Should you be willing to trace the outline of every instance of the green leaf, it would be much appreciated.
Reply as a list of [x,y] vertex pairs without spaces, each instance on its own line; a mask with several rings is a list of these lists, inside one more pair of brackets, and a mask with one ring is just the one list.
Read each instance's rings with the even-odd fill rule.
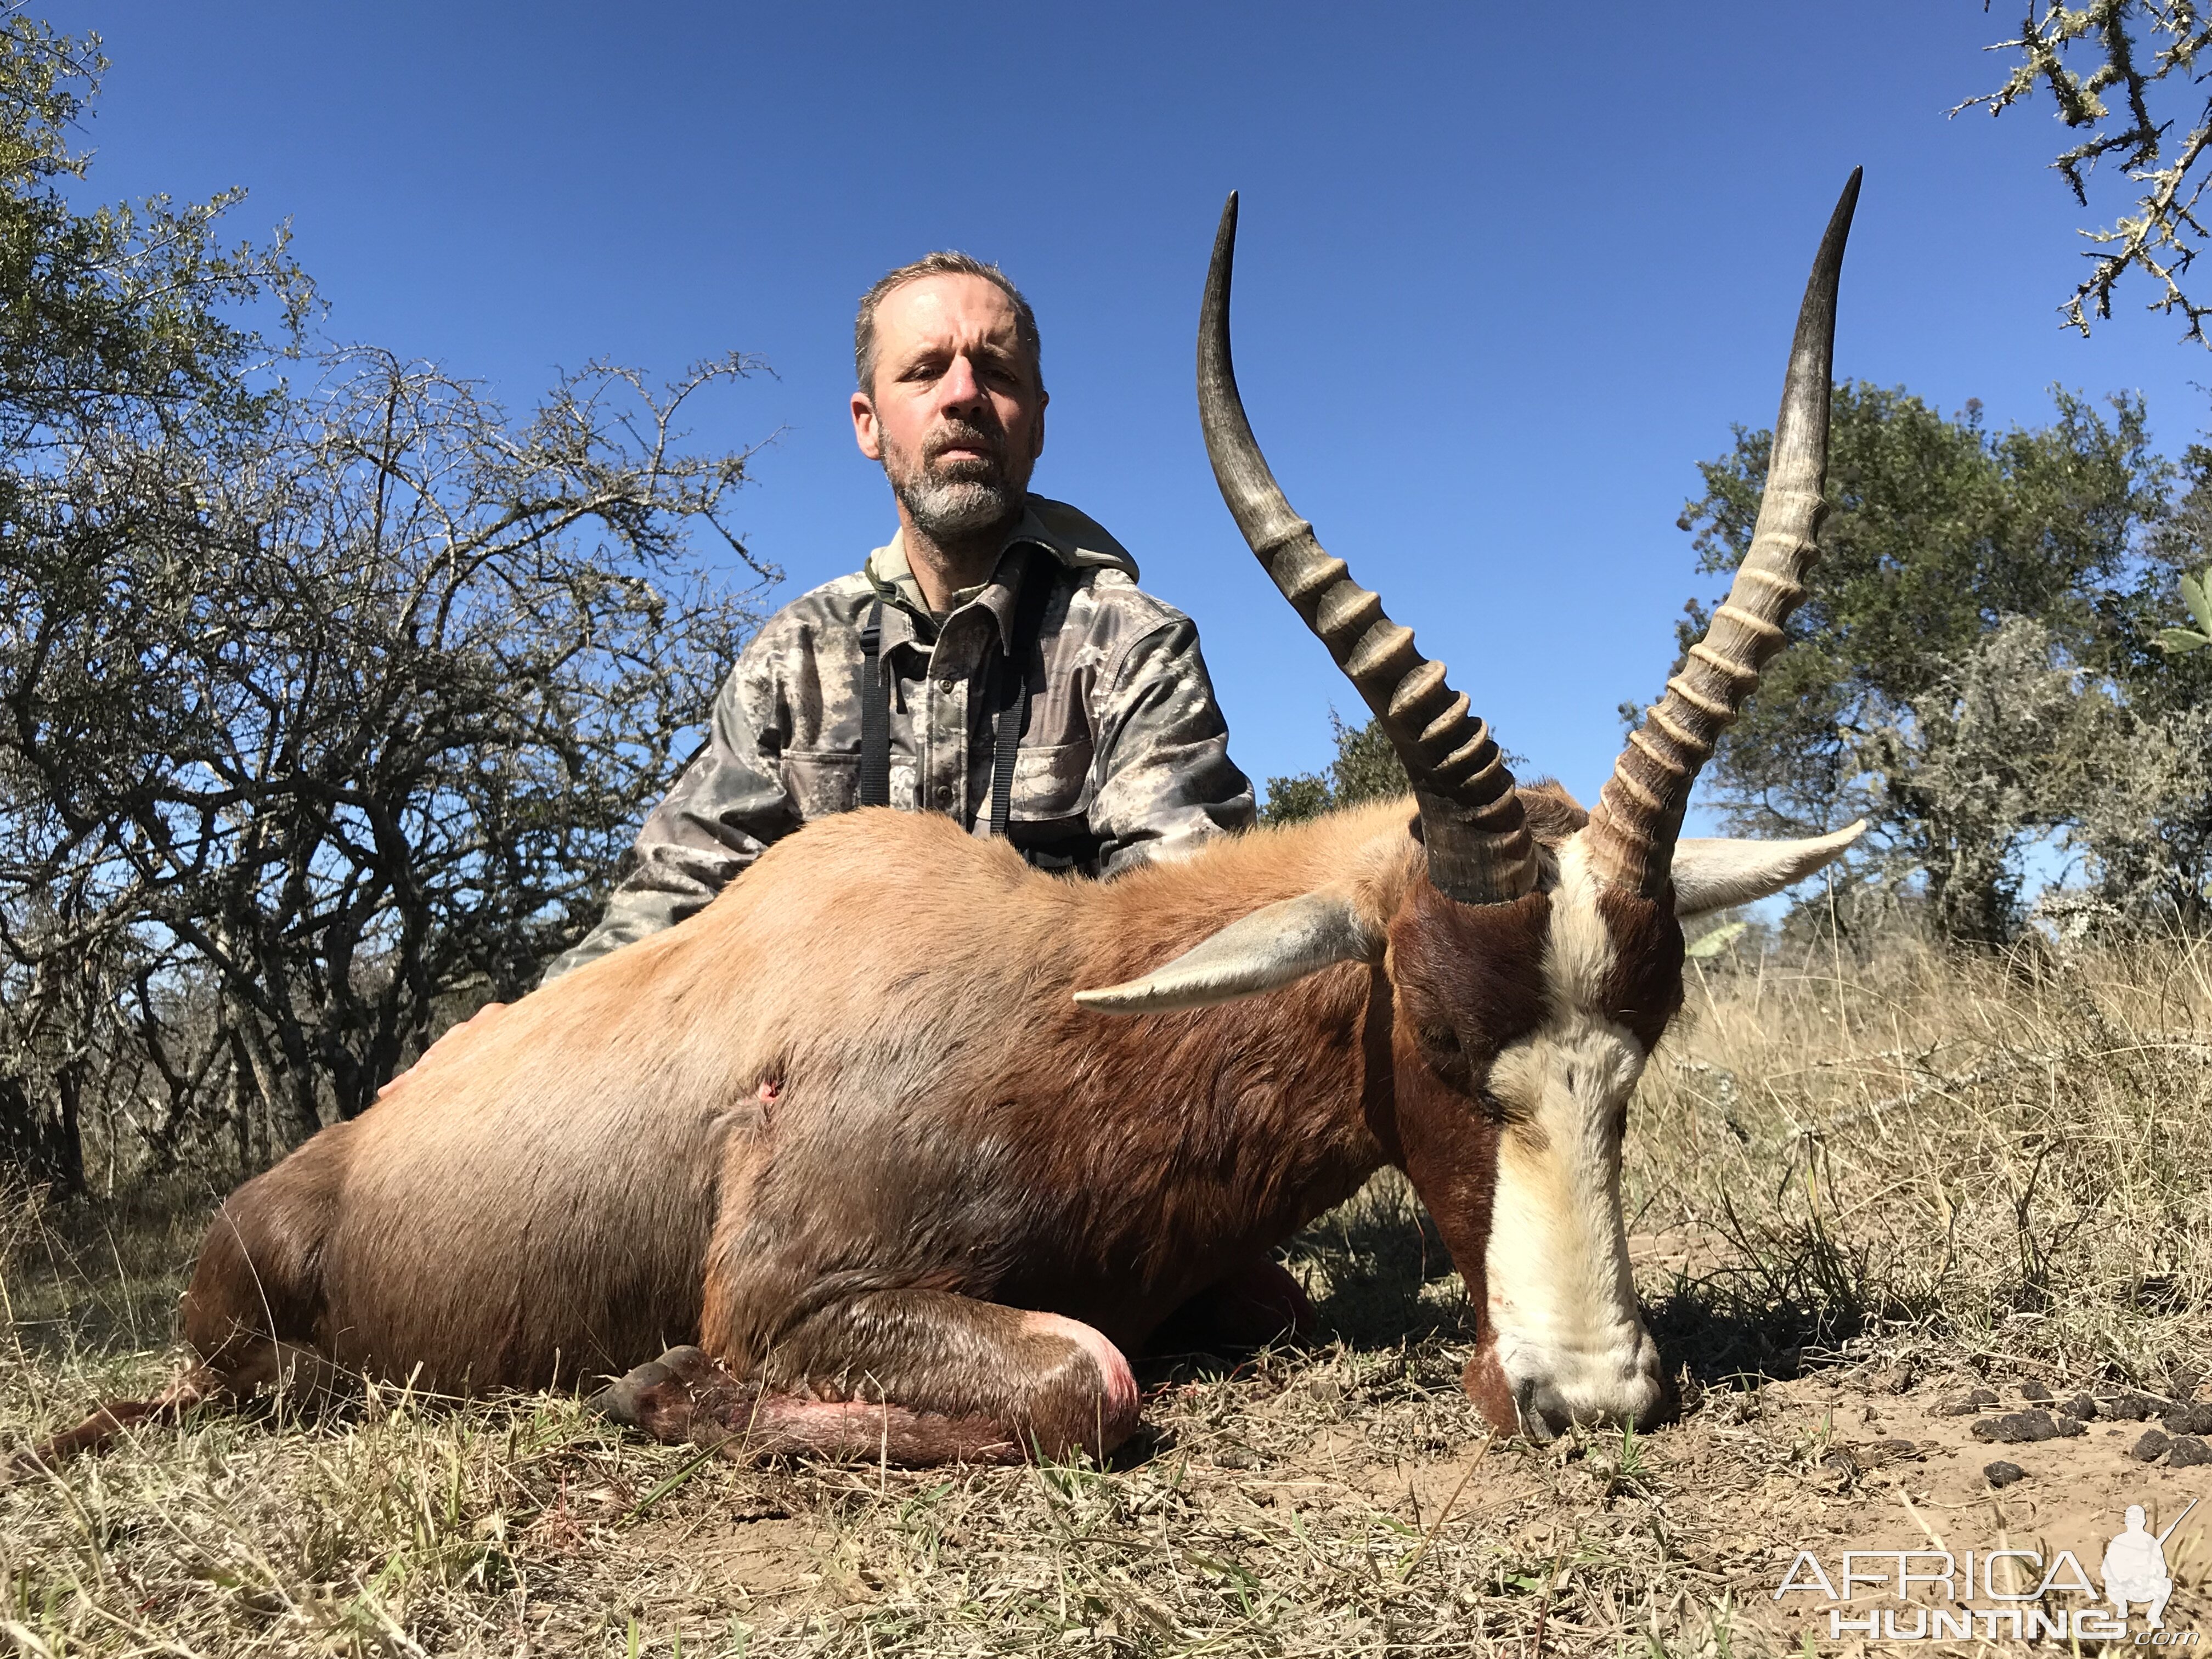
[[2185,574],[2181,576],[2179,584],[2183,599],[2190,611],[2205,635],[2212,635],[2212,566],[2208,566],[2204,571],[2193,577]]
[[2212,643],[2212,639],[2204,635],[2178,628],[2168,628],[2161,630],[2154,641],[2158,647],[2173,655],[2185,654]]
[[1738,921],[1714,928],[1687,945],[1684,953],[1689,959],[1705,960],[1717,957],[1747,930],[1747,922]]

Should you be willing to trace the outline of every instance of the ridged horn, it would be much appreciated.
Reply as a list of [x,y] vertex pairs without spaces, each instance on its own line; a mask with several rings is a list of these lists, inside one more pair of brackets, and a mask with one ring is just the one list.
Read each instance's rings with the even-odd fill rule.
[[1412,630],[1389,620],[1377,595],[1353,582],[1344,563],[1324,552],[1309,525],[1291,508],[1255,442],[1237,386],[1231,354],[1229,312],[1238,201],[1232,191],[1224,209],[1209,268],[1198,338],[1198,392],[1205,440],[1219,489],[1246,541],[1277,586],[1326,647],[1370,708],[1409,774],[1419,807],[1431,882],[1450,898],[1473,905],[1507,902],[1534,890],[1536,858],[1512,778],[1486,726],[1446,684],[1444,665],[1426,659],[1416,649]]
[[1816,256],[1801,307],[1775,428],[1765,494],[1750,547],[1705,635],[1627,742],[1590,817],[1586,838],[1601,876],[1655,901],[1668,890],[1674,848],[1697,775],[1756,685],[1762,669],[1784,642],[1784,623],[1804,596],[1803,580],[1820,554],[1815,538],[1824,517],[1833,339],[1840,270],[1863,169],[1855,169],[1841,193]]

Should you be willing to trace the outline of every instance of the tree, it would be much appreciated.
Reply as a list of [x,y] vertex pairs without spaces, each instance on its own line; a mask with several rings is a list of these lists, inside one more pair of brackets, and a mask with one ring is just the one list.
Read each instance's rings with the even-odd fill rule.
[[2083,233],[2096,249],[2090,270],[2062,309],[2069,323],[2087,335],[2091,314],[2109,319],[2112,291],[2131,270],[2142,272],[2158,286],[2148,308],[2185,316],[2186,337],[2212,346],[2203,325],[2212,308],[2191,299],[2181,283],[2203,245],[2206,228],[2198,216],[2212,145],[2212,101],[2197,64],[2212,42],[2212,20],[2194,0],[2093,0],[2075,7],[2057,0],[2027,0],[2020,34],[1996,46],[2017,57],[2004,85],[1952,111],[1982,106],[1996,116],[2047,88],[2063,123],[2084,136],[2052,162],[2083,207],[2098,164],[2115,162],[2138,191],[2133,204],[2106,226]]
[[2120,615],[2122,642],[2115,678],[2118,703],[2112,732],[2099,750],[2099,787],[2091,792],[2073,838],[2090,875],[2090,893],[2106,919],[2202,931],[2212,927],[2212,654],[2197,648],[2189,630],[2167,625],[2178,602],[2209,633],[2205,572],[2191,574],[2212,551],[2212,447],[2201,443],[2186,449],[2179,465],[2177,498],[2155,530],[2139,581]]
[[[526,990],[541,962],[587,930],[612,867],[755,614],[747,594],[724,587],[692,546],[694,531],[763,581],[720,517],[746,456],[691,451],[677,422],[700,389],[746,371],[736,356],[700,367],[665,390],[606,366],[564,380],[520,422],[465,381],[376,350],[306,350],[298,331],[311,290],[276,243],[218,254],[211,236],[230,199],[75,216],[52,181],[82,168],[59,145],[103,66],[95,51],[15,17],[0,26],[0,1146],[42,1177],[81,1185],[88,1113],[164,1161],[222,1133],[249,1164],[362,1107],[458,1005]],[[286,337],[274,346],[243,319],[271,304]],[[304,388],[271,374],[285,355]]]
[[1267,784],[1261,821],[1270,823],[1296,823],[1367,800],[1405,794],[1412,787],[1401,762],[1377,724],[1372,719],[1356,726],[1347,726],[1334,710],[1330,717],[1336,756],[1326,772],[1269,778]]
[[[1948,421],[1904,391],[1846,383],[1834,392],[1829,515],[1813,588],[1790,625],[1793,641],[1718,750],[1707,776],[1740,830],[1807,835],[1866,815],[1892,875],[1916,874],[1938,933],[1958,940],[1994,943],[2015,926],[2019,851],[2028,840],[2072,823],[2084,784],[2083,754],[2112,702],[2080,698],[2140,655],[2146,529],[2160,519],[2170,470],[2148,451],[2140,401],[2115,398],[2108,418],[2078,396],[2059,392],[2051,426],[1990,432],[1975,405]],[[1700,466],[1705,493],[1683,513],[1705,572],[1731,573],[1747,550],[1765,479],[1770,433],[1738,428],[1733,451]],[[1684,648],[1703,631],[1707,612],[1693,604],[1680,632]]]

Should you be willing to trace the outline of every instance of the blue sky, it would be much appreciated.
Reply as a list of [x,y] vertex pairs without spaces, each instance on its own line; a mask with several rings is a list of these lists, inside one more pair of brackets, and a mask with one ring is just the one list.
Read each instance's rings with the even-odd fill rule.
[[2046,165],[2062,135],[2046,105],[1995,120],[1945,111],[2000,79],[2005,20],[1972,0],[1707,0],[1697,6],[1057,5],[950,9],[884,6],[125,3],[46,7],[59,27],[100,31],[115,64],[91,128],[94,196],[249,189],[240,232],[287,219],[329,303],[328,333],[434,358],[523,407],[559,368],[606,356],[662,373],[735,347],[775,368],[701,411],[702,441],[765,447],[735,520],[753,550],[786,571],[785,598],[854,566],[895,523],[881,476],[854,451],[846,416],[854,299],[883,270],[939,246],[1000,260],[1039,310],[1053,409],[1035,488],[1083,505],[1138,554],[1149,588],[1197,616],[1242,763],[1256,779],[1322,763],[1328,711],[1357,700],[1261,576],[1214,495],[1194,413],[1191,348],[1204,260],[1224,192],[1243,192],[1236,325],[1240,376],[1255,428],[1292,500],[1519,752],[1589,799],[1618,748],[1617,703],[1657,694],[1682,600],[1708,587],[1674,520],[1734,422],[1771,422],[1791,319],[1819,229],[1851,165],[1868,173],[1844,283],[1838,373],[1911,387],[1948,411],[1978,396],[1996,424],[2045,419],[2048,385],[2145,392],[2162,446],[2198,433],[2212,362],[2166,319],[2128,313],[2086,342],[2058,327],[2084,216]]

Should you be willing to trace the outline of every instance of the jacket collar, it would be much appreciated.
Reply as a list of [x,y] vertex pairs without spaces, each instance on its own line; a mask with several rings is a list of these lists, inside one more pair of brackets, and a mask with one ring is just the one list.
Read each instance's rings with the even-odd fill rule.
[[[1042,551],[1072,573],[1088,568],[1115,568],[1136,579],[1137,562],[1104,529],[1075,507],[1032,494],[1026,498],[1024,513],[1011,531],[993,576],[978,587],[958,593],[945,622],[971,605],[979,605],[992,613],[1001,651],[1010,649],[1020,586],[1030,558]],[[930,613],[908,559],[902,530],[869,555],[863,571],[879,597],[902,613],[912,625],[912,636],[923,644],[933,644],[940,625]]]

